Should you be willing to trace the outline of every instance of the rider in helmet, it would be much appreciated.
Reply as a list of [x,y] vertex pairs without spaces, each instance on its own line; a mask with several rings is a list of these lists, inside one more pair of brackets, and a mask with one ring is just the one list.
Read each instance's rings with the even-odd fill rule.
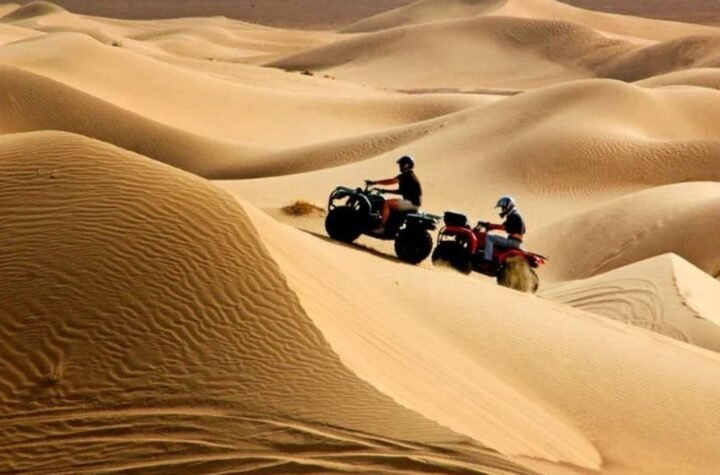
[[399,165],[400,174],[395,177],[387,179],[375,181],[368,180],[367,183],[371,185],[393,185],[397,184],[399,188],[390,190],[386,189],[380,190],[384,193],[401,195],[403,199],[389,199],[385,201],[382,212],[382,225],[383,229],[392,212],[407,212],[417,211],[422,203],[422,190],[420,182],[414,172],[415,160],[410,156],[404,155],[395,162]]
[[500,208],[499,214],[501,218],[505,219],[504,223],[500,224],[485,223],[489,230],[503,230],[509,235],[506,237],[488,234],[485,242],[484,257],[485,261],[491,262],[493,258],[493,250],[495,245],[501,246],[507,248],[520,248],[522,244],[524,235],[526,231],[524,220],[517,209],[516,204],[513,198],[509,196],[503,196],[497,202],[495,208]]

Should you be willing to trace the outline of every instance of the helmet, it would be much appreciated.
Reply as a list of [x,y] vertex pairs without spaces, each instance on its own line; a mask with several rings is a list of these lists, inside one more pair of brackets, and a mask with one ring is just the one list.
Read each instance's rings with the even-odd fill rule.
[[401,172],[405,172],[413,169],[415,164],[415,163],[414,159],[410,156],[406,155],[398,159],[396,162],[399,165]]
[[500,216],[504,218],[506,216],[515,208],[516,204],[513,198],[509,196],[502,196],[497,202],[495,208],[500,208],[501,212],[500,211]]

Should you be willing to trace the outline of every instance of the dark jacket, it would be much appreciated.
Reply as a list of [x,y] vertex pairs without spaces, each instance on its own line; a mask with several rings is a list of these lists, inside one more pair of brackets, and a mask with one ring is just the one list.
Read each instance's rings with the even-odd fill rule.
[[411,170],[400,174],[396,177],[398,181],[400,194],[403,196],[403,199],[410,201],[416,206],[421,206],[422,202],[422,187],[414,171]]

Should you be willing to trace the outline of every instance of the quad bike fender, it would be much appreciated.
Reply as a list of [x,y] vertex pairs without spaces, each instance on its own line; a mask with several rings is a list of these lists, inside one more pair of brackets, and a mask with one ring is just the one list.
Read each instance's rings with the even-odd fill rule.
[[509,259],[514,258],[518,258],[525,259],[532,268],[536,268],[545,262],[545,257],[519,249],[508,249],[498,253],[498,259],[500,262],[504,262]]
[[405,221],[405,227],[410,228],[418,228],[424,230],[435,230],[437,226],[437,217],[431,215],[425,214],[415,213],[411,213],[406,216]]
[[368,198],[362,193],[360,193],[355,189],[347,187],[339,186],[330,194],[328,201],[328,210],[331,210],[336,207],[336,201],[348,198],[360,203],[360,208],[370,211],[371,207],[371,204]]
[[469,227],[453,226],[446,226],[441,231],[441,235],[446,236],[453,236],[457,239],[461,239],[469,243],[468,250],[470,251],[470,255],[474,255],[476,252],[480,243],[477,235]]

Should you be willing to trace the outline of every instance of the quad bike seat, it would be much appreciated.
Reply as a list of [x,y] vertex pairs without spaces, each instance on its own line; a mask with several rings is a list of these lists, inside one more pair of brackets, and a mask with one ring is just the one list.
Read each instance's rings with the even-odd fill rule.
[[444,214],[444,222],[446,226],[468,227],[469,225],[467,216],[461,213],[456,212],[452,211],[446,211]]

